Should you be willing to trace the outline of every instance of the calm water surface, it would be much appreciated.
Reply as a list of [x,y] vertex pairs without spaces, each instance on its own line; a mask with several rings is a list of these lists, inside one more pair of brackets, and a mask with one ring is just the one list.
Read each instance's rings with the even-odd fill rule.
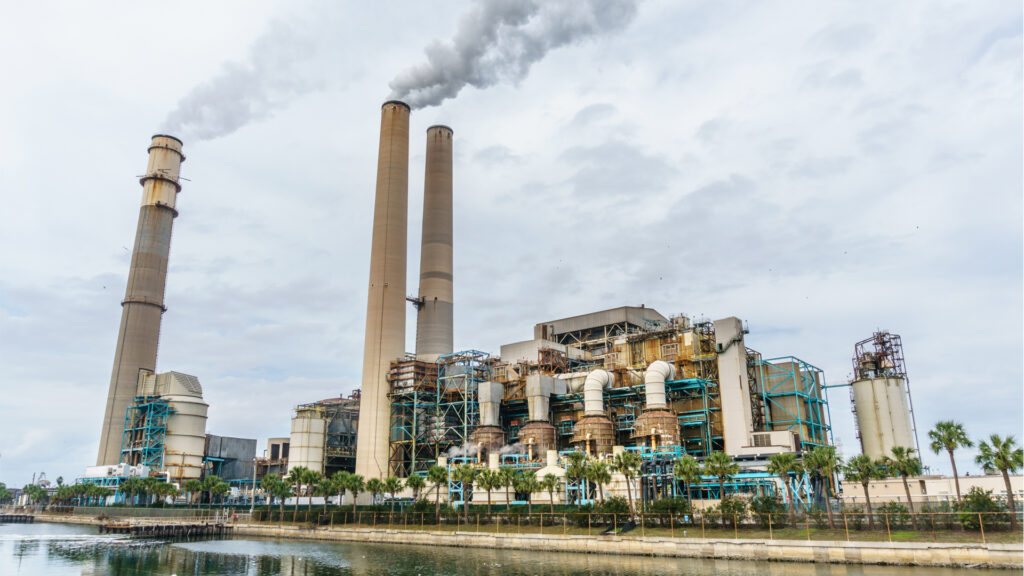
[[842,566],[803,564],[677,559],[571,554],[543,552],[346,543],[329,543],[252,539],[188,542],[139,541],[112,535],[99,535],[95,527],[39,523],[0,525],[0,576],[31,575],[262,575],[399,575],[422,576],[449,575],[595,575],[645,576],[662,574],[748,576],[786,575],[909,576],[970,574],[980,576],[999,576],[1021,572],[915,568]]

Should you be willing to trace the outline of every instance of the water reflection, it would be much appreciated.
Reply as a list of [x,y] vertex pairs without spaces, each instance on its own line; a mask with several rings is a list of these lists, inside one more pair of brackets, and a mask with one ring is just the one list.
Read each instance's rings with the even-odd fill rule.
[[964,574],[991,576],[1014,573],[1010,571],[980,571],[974,570],[728,561],[562,553],[346,543],[331,543],[245,539],[180,543],[132,540],[122,537],[96,534],[93,528],[46,525],[12,531],[0,525],[0,573],[5,576],[46,574],[105,575],[179,575],[314,576],[352,575],[469,576],[525,575],[548,576],[641,576],[671,574],[690,576],[834,576],[949,576]]

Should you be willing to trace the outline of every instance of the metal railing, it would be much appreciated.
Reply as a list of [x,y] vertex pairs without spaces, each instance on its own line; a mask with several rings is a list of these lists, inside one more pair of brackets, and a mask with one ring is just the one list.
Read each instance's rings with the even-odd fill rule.
[[556,535],[608,535],[640,537],[756,539],[773,540],[956,542],[1021,542],[1021,532],[1010,528],[1010,515],[1005,512],[924,512],[915,514],[879,512],[869,515],[862,512],[834,512],[830,521],[826,514],[725,514],[718,512],[701,512],[680,514],[569,512],[510,512],[471,512],[465,515],[448,509],[437,515],[432,512],[408,512],[286,509],[255,511],[252,521],[260,523],[296,523],[321,526],[493,533],[498,534],[534,533]]

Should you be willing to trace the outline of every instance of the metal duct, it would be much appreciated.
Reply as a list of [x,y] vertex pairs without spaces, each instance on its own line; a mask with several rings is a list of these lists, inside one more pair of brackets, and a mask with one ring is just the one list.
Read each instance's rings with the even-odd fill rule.
[[479,384],[477,392],[480,414],[480,426],[499,426],[500,406],[504,392],[503,384],[496,382],[486,381]]
[[406,260],[408,204],[409,106],[399,101],[389,101],[382,106],[379,150],[373,224],[361,394],[355,472],[368,479],[385,477],[388,471],[389,429],[390,407],[387,378],[391,362],[404,357],[405,342]]
[[674,379],[675,375],[675,370],[674,366],[663,360],[657,360],[649,365],[645,373],[645,408],[649,410],[659,408],[663,409],[667,407],[665,388],[665,384],[666,380]]
[[122,314],[98,451],[97,465],[115,465],[119,463],[126,412],[136,394],[141,369],[155,373],[161,318],[165,308],[163,304],[173,219],[177,216],[176,195],[180,191],[179,178],[180,165],[185,160],[181,141],[172,136],[156,135],[152,137],[146,174],[141,179],[143,194],[125,297],[122,303]]
[[612,375],[608,372],[602,369],[597,369],[588,374],[584,383],[584,399],[585,415],[604,415],[603,394],[603,390],[610,387],[613,381]]
[[549,421],[549,409],[550,397],[553,392],[554,386],[554,377],[547,375],[543,375],[536,374],[527,376],[525,388],[525,393],[527,398],[529,418],[530,421]]
[[427,136],[419,288],[416,336],[416,355],[418,360],[434,362],[438,356],[453,353],[453,215],[452,130],[445,126],[433,126],[427,129]]

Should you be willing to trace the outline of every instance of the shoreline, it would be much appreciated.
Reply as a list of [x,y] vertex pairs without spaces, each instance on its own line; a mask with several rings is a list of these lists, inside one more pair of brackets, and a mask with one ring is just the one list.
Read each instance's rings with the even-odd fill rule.
[[[537,534],[501,534],[464,531],[427,531],[378,528],[326,527],[234,523],[233,535],[317,541],[347,541],[394,544],[500,549],[535,550],[589,554],[648,556],[671,558],[693,558],[812,563],[916,566],[922,567],[995,568],[1020,569],[1024,563],[1024,544],[873,542],[687,538]],[[43,522],[94,525],[100,523],[93,518],[37,515],[36,520]]]

